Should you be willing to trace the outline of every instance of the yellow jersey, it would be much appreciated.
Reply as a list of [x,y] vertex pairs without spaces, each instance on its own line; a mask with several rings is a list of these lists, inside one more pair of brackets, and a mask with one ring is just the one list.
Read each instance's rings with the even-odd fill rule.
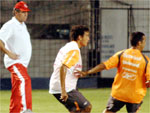
[[[150,61],[148,57],[146,56],[147,61],[148,59],[148,63],[146,67],[146,62],[141,52],[141,51],[131,48],[123,51],[120,51],[118,52],[109,59],[108,60],[104,62],[104,64],[106,67],[106,69],[109,69],[117,67],[117,72],[113,82],[111,96],[121,101],[127,102],[130,103],[140,103],[143,99],[146,94],[146,86],[145,82],[148,80],[150,80]],[[121,54],[122,52],[122,54],[119,59],[118,55]],[[145,71],[146,69],[146,73]]]

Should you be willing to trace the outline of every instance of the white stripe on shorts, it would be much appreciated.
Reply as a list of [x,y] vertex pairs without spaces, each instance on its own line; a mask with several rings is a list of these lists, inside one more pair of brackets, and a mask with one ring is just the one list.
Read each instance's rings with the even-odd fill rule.
[[23,111],[22,109],[21,113],[25,111],[27,109],[26,106],[25,92],[25,81],[21,74],[15,65],[13,68],[15,73],[16,73],[21,82],[21,88],[20,88],[22,99]]

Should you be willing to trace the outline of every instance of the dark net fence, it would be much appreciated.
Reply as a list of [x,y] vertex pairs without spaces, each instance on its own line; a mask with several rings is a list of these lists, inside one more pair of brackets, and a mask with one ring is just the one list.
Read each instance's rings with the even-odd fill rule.
[[[91,38],[90,42],[88,46],[81,49],[83,64],[83,70],[86,70],[107,59],[116,52],[122,49],[130,47],[129,40],[129,36],[132,31],[141,31],[145,33],[147,38],[146,46],[143,53],[150,57],[150,1],[148,0],[98,0],[52,0],[24,0],[28,5],[31,10],[28,19],[26,23],[31,36],[32,45],[33,49],[31,61],[29,67],[29,74],[32,78],[41,77],[49,78],[53,70],[53,65],[56,55],[58,51],[65,43],[69,41],[69,32],[72,25],[82,24],[86,25],[90,28]],[[0,0],[0,27],[12,17],[12,10],[17,0]],[[4,68],[3,61],[3,54],[4,53],[0,52],[0,78],[10,78],[10,73]],[[110,77],[110,78],[114,76],[113,71],[108,71],[108,73],[97,74],[102,77]],[[96,75],[88,75],[93,77]]]

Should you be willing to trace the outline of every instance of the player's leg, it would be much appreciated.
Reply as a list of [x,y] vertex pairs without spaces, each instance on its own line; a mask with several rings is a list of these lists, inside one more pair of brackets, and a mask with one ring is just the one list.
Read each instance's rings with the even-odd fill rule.
[[72,91],[67,93],[68,94],[68,98],[66,102],[64,102],[61,100],[60,99],[60,94],[54,94],[54,95],[58,101],[64,105],[68,110],[70,113],[82,113],[87,112],[85,113],[90,113],[91,109],[92,108],[90,102],[89,104],[89,100],[88,102],[83,95],[79,92],[75,90]]
[[22,108],[22,103],[21,90],[21,86],[23,86],[23,81],[22,83],[23,80],[18,76],[20,75],[18,70],[15,65],[13,65],[7,69],[11,72],[11,82],[12,86],[11,93],[10,104],[10,106],[9,110],[10,108],[10,113],[20,113],[20,112]]
[[82,113],[90,113],[92,108],[92,105],[91,104],[89,105],[84,109],[80,112]]
[[70,113],[76,113],[74,111],[76,110],[73,110],[75,107],[74,103],[70,100],[70,96],[68,96],[68,98],[66,102],[65,102],[60,99],[61,95],[60,93],[58,94],[53,94],[56,99],[67,108]]
[[138,113],[136,112],[140,109],[141,105],[143,102],[142,102],[138,104],[131,103],[127,103],[126,106],[126,108],[128,113]]
[[92,108],[92,106],[88,100],[78,91],[76,90],[74,90],[68,94],[68,96],[69,94],[71,98],[72,96],[72,100],[73,100],[76,107],[76,111],[81,111],[78,113],[90,113]]
[[104,109],[103,113],[115,113],[121,109],[125,104],[125,102],[120,101],[112,97],[110,97],[108,101],[108,103],[105,110]]
[[[15,64],[13,65],[7,69],[11,72],[11,76],[12,90],[11,90],[12,92],[10,104],[10,113],[21,113],[19,112],[27,110],[27,106],[28,106],[26,102],[26,97],[30,95],[27,94],[26,96],[26,89],[27,91],[25,83],[26,81],[23,74],[22,74],[24,70],[22,70],[22,66],[19,64]],[[30,89],[31,88],[27,89],[30,90]],[[32,99],[31,102],[32,104]]]
[[20,90],[21,82],[16,73],[14,72],[13,67],[14,66],[9,67],[8,71],[9,70],[11,73],[11,82],[12,86],[11,91],[10,106],[9,109],[10,113],[15,113],[13,112],[19,113],[21,110],[21,99]]
[[31,110],[32,110],[32,92],[31,79],[29,75],[28,74],[26,66],[25,68],[21,63],[20,66],[21,71],[20,72],[23,77],[25,81],[25,98],[26,104],[26,108],[28,112]]

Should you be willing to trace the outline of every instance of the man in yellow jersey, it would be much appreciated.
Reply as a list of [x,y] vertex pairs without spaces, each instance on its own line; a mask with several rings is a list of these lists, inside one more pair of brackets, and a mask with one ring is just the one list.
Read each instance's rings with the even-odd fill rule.
[[133,113],[137,112],[143,101],[144,96],[146,95],[146,91],[147,87],[150,87],[150,61],[148,57],[143,55],[141,52],[144,49],[146,40],[144,33],[140,32],[135,32],[133,33],[132,33],[130,42],[131,42],[132,47],[128,49],[120,51],[115,54],[106,61],[87,71],[83,72],[77,72],[79,73],[83,76],[94,73],[99,72],[105,69],[108,70],[108,69],[117,68],[117,71],[112,87],[111,95],[106,108],[103,113],[114,113],[118,111],[125,105],[126,105],[127,111],[129,113]]
[[76,70],[82,70],[82,60],[80,50],[81,47],[87,46],[87,45],[89,41],[89,30],[86,26],[80,25],[75,25],[77,26],[73,26],[70,33],[70,37],[72,38],[72,41],[69,42],[64,46],[60,49],[56,57],[54,64],[54,70],[51,76],[50,81],[50,88],[49,92],[55,96],[57,100],[61,103],[67,108],[70,113],[90,113],[91,109],[91,105],[89,101],[78,91],[76,89],[77,83],[79,76],[75,74],[74,74]]

